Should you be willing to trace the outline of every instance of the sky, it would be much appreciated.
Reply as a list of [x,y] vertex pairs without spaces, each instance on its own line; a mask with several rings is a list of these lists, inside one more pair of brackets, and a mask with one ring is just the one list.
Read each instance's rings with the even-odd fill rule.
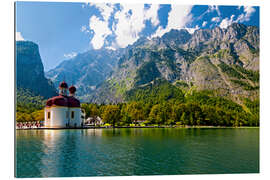
[[217,27],[225,28],[233,23],[241,23],[248,25],[259,26],[259,7],[255,6],[221,6],[165,4],[139,4],[85,3],[55,2],[16,2],[16,40],[32,41],[38,44],[41,57],[45,71],[47,71],[55,67],[64,60],[71,59],[79,53],[92,49],[106,48],[111,49],[123,48],[133,43],[141,37],[153,38],[154,37],[161,37],[164,33],[168,32],[172,29],[186,29],[191,33],[198,29],[205,29]]

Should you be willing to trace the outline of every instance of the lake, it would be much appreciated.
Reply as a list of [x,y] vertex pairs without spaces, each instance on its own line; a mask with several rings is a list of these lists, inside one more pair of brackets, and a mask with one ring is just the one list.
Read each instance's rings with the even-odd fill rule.
[[98,129],[64,130],[16,130],[16,177],[63,177],[86,176],[106,176],[151,175],[202,174],[237,173],[259,173],[259,128],[124,128],[117,129]]

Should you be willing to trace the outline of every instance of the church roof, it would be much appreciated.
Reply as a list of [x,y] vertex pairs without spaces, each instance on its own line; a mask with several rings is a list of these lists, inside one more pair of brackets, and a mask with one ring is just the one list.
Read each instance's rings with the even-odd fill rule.
[[[48,99],[46,103],[46,107],[56,106],[71,107],[80,107],[80,101],[73,96],[68,96],[60,94],[61,95],[53,97],[49,99]],[[62,81],[59,86],[59,88],[68,88],[68,86],[66,82],[64,81]],[[76,92],[76,87],[72,85],[69,89],[70,93],[73,94]]]
[[69,87],[69,92],[73,94],[74,93],[76,92],[76,87],[72,85],[73,86]]
[[64,81],[62,81],[59,86],[59,88],[68,88],[68,86],[66,82]]
[[70,96],[66,96],[60,95],[58,96],[53,97],[49,99],[48,99],[46,103],[46,107],[56,106],[71,107],[80,107],[80,101],[74,97]]
[[73,96],[69,96],[71,97],[68,97],[68,107],[80,107],[80,101],[74,97]]

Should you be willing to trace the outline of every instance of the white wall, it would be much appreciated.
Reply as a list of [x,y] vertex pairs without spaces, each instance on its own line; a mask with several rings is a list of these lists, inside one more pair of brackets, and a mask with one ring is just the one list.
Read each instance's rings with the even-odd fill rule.
[[[81,125],[81,121],[82,123],[81,116],[81,108],[69,108],[70,119],[69,123],[70,121],[70,126],[73,127],[75,127],[75,123],[77,128],[78,127],[82,126]],[[74,113],[74,117],[72,120],[71,116],[72,110]]]
[[[44,124],[46,128],[63,128],[67,127],[67,123],[69,123],[69,127],[81,127],[81,121],[82,123],[81,116],[81,108],[77,108],[59,107],[53,107],[49,108],[45,108],[45,112],[44,110],[45,116],[45,122]],[[71,114],[73,110],[74,114],[74,118],[71,118]],[[50,110],[50,119],[48,119],[48,113]],[[68,111],[68,117],[67,114],[66,114]]]
[[[46,109],[45,112],[45,127],[50,128],[61,128],[66,127],[66,123],[68,122],[68,118],[66,116],[66,112],[69,111],[68,107],[52,107],[50,108],[44,108]],[[47,111],[50,111],[51,115],[49,120],[47,116],[48,115]]]

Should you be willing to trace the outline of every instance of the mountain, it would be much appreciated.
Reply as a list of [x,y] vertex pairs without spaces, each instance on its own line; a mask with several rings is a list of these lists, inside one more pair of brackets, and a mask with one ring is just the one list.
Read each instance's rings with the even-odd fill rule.
[[40,96],[44,98],[48,98],[57,94],[54,86],[52,82],[46,78],[45,77],[44,73],[44,69],[39,52],[39,48],[38,45],[32,42],[28,41],[16,41],[16,84],[17,92],[27,91],[31,92],[27,94],[31,94],[34,96]]
[[111,73],[114,67],[116,66],[118,57],[122,50],[115,51],[107,49],[101,49],[99,50],[90,50],[86,52],[77,55],[71,59],[66,60],[61,63],[55,68],[51,70],[46,73],[46,77],[50,78],[57,87],[61,81],[65,80],[69,84],[75,84],[78,90],[77,95],[80,99],[84,99],[95,89],[97,85],[103,82]]
[[133,44],[124,49],[118,61],[117,65],[111,74],[103,83],[99,84],[95,90],[90,94],[87,101],[97,103],[114,103],[123,102],[129,99],[130,92],[134,92],[144,86],[149,86],[159,80],[164,80],[175,86],[184,90],[187,92],[194,91],[211,90],[214,95],[225,97],[234,101],[241,105],[245,98],[255,99],[259,99],[259,28],[252,26],[246,26],[242,24],[233,24],[224,29],[217,27],[210,29],[204,29],[196,30],[192,35],[185,30],[172,30],[160,37],[150,39],[142,38],[137,41]]

